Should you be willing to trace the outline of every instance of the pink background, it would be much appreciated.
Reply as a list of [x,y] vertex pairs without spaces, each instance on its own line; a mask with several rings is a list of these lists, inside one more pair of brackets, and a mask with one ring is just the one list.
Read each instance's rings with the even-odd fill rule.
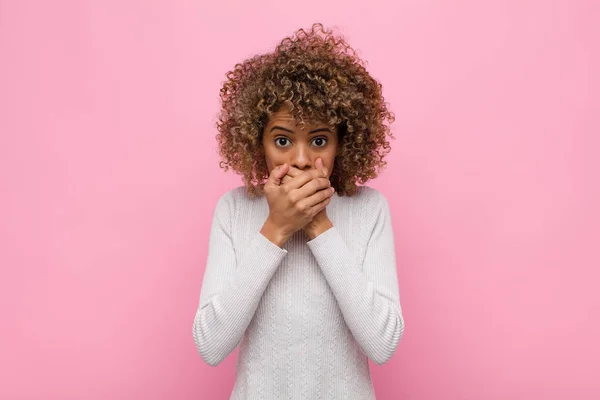
[[233,385],[235,354],[215,369],[204,365],[192,343],[192,322],[197,307],[213,208],[222,192],[240,184],[239,176],[219,170],[214,127],[220,85],[227,70],[247,56],[270,49],[281,38],[318,20],[338,27],[369,63],[369,71],[384,84],[385,94],[397,116],[388,169],[370,185],[381,190],[390,200],[395,227],[401,294],[407,329],[396,354],[388,364],[372,369],[378,399],[579,399],[600,399],[599,247],[600,243],[599,3],[594,1],[278,1],[52,1],[1,0],[0,5],[0,272],[0,399],[226,399]]

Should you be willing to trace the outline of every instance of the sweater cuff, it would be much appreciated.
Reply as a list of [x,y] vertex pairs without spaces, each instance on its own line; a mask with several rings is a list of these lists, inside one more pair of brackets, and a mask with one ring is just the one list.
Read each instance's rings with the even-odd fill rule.
[[311,249],[311,250],[316,249],[322,248],[328,246],[331,242],[331,241],[335,240],[335,236],[339,236],[339,232],[335,226],[333,226],[328,229],[309,241],[307,243]]
[[330,228],[312,240],[307,242],[308,245],[315,258],[331,284],[339,284],[343,274],[348,272],[348,267],[354,265],[356,261],[352,258],[352,254],[346,243],[335,226]]
[[272,262],[280,262],[283,257],[288,254],[287,250],[276,245],[263,235],[260,231],[255,231],[255,237],[252,242],[252,246],[249,246],[250,253],[256,256],[264,262],[268,264]]

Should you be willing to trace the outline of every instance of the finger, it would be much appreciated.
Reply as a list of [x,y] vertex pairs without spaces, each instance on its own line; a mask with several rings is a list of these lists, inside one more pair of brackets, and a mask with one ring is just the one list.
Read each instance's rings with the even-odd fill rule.
[[323,162],[322,158],[318,158],[316,162],[317,166],[317,168],[321,170],[324,176],[327,176],[328,174],[328,170],[325,166]]
[[[307,182],[301,187],[293,191],[296,198],[300,199],[305,198],[323,189],[331,187],[331,182],[326,176],[322,178],[323,173],[320,169],[316,169],[311,171],[316,177]],[[301,179],[299,177],[295,179]]]
[[307,183],[314,179],[321,178],[323,177],[322,172],[317,169],[310,169],[312,170],[304,171],[300,174],[292,179],[288,184],[290,189],[298,189],[302,187]]
[[302,174],[303,171],[297,168],[290,165],[290,166],[288,170],[287,175],[290,175],[291,177],[295,177],[301,174]]
[[330,196],[323,200],[322,202],[318,203],[314,206],[313,207],[313,211],[315,214],[315,215],[321,211],[326,208],[327,205],[329,205],[332,199],[332,196]]
[[281,180],[285,175],[289,169],[289,165],[286,163],[283,164],[278,166],[274,168],[271,172],[267,181],[267,183],[274,185],[280,185],[281,181]]
[[309,207],[313,207],[324,201],[332,196],[334,192],[331,188],[325,188],[319,190],[313,194],[307,197],[299,202],[299,206]]
[[330,204],[332,197],[328,197],[322,201],[312,206],[310,211],[313,216],[317,215],[320,212],[326,208],[326,206]]
[[297,168],[290,164],[289,163],[289,167],[284,178],[289,178],[285,180],[287,180],[291,179],[301,174],[302,174],[303,171]]
[[297,202],[302,200],[324,189],[329,189],[331,185],[330,181],[326,178],[316,178],[310,181],[300,188],[296,189],[292,191],[292,200]]
[[295,177],[302,173],[302,170],[299,169],[290,165],[286,174],[282,179],[281,183],[282,185],[288,182]]

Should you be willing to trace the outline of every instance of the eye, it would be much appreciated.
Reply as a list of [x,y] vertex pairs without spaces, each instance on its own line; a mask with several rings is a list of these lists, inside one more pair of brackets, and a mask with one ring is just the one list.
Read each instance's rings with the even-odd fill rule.
[[327,143],[327,138],[323,137],[318,137],[314,139],[313,140],[313,141],[317,147],[324,147]]
[[275,143],[277,147],[287,147],[286,144],[288,142],[290,142],[288,138],[284,137],[278,137],[275,139]]

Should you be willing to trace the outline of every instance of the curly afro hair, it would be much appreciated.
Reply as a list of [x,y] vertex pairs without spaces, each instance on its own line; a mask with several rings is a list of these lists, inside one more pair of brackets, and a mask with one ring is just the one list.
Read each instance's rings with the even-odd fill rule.
[[364,63],[342,37],[335,35],[317,22],[308,32],[300,28],[293,36],[283,39],[273,52],[252,57],[238,64],[229,72],[220,92],[221,106],[217,124],[217,137],[221,158],[220,167],[227,171],[229,167],[242,176],[251,198],[263,194],[264,183],[269,176],[262,141],[263,130],[269,118],[284,102],[291,105],[291,114],[301,125],[307,122],[322,122],[337,127],[339,147],[330,180],[338,195],[352,196],[357,191],[357,183],[362,184],[378,175],[378,171],[386,165],[384,157],[391,150],[387,138],[394,138],[389,128],[394,119],[393,113],[389,111],[382,95],[382,86],[365,69]]

